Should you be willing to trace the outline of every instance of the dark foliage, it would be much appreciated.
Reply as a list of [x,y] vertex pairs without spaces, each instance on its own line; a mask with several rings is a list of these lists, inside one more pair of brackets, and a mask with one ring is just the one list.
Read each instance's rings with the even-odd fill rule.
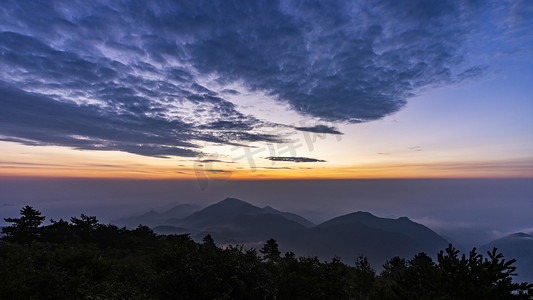
[[5,236],[4,239],[8,241],[10,240],[15,241],[22,243],[28,243],[37,237],[38,233],[38,228],[46,218],[40,214],[40,212],[27,205],[20,210],[21,218],[6,218],[5,221],[13,223],[11,226],[3,227],[1,231]]
[[27,206],[22,209],[20,218],[6,218],[13,225],[2,228],[3,237],[0,241],[0,299],[533,299],[532,285],[512,282],[514,260],[507,261],[495,249],[484,257],[473,250],[467,255],[461,255],[451,246],[438,254],[436,263],[428,254],[420,253],[410,260],[395,257],[386,262],[383,273],[377,274],[364,256],[357,257],[354,266],[348,266],[335,257],[329,262],[322,262],[316,257],[297,257],[291,252],[280,255],[277,242],[272,239],[266,242],[259,255],[256,250],[236,246],[218,247],[211,236],[206,236],[201,243],[194,242],[188,235],[158,236],[147,226],[140,226],[134,230],[101,224],[95,217],[82,215],[69,221],[51,221],[51,225],[41,226],[44,219],[37,210]]

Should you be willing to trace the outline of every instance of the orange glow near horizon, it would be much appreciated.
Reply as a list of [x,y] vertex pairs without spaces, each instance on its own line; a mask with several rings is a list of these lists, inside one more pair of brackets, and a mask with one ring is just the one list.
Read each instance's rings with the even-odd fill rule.
[[285,179],[368,179],[391,178],[520,178],[533,177],[533,165],[532,161],[519,159],[504,161],[485,160],[475,161],[432,161],[427,157],[422,156],[400,160],[386,159],[381,156],[363,155],[344,164],[338,162],[346,159],[337,155],[327,158],[327,162],[298,163],[294,162],[272,162],[261,158],[256,160],[256,167],[252,169],[246,160],[232,161],[229,157],[225,157],[219,162],[208,164],[198,162],[202,159],[177,157],[169,158],[157,158],[112,151],[90,151],[51,146],[26,146],[14,143],[2,142],[3,155],[0,159],[0,177],[60,177],[93,178],[156,179],[191,179],[204,178],[212,180],[262,180]]

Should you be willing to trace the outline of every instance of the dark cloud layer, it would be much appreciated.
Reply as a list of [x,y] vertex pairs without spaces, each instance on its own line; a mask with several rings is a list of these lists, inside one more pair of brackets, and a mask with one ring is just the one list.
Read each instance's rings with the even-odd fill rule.
[[[149,156],[195,156],[201,153],[200,146],[204,142],[235,145],[253,142],[282,142],[284,137],[268,134],[262,128],[275,125],[242,113],[228,100],[239,92],[227,86],[240,82],[247,90],[261,92],[289,105],[299,113],[323,120],[355,123],[379,119],[401,109],[408,98],[424,87],[453,83],[479,75],[483,68],[463,68],[462,45],[478,9],[467,1],[270,1],[220,1],[145,2],[123,1],[3,1],[0,7],[0,43],[1,119],[0,135],[6,140],[39,145],[59,145],[82,149],[118,150]],[[341,134],[337,130],[324,126],[295,129],[320,133]]]
[[273,161],[278,161],[297,162],[325,162],[325,160],[316,159],[312,158],[302,157],[285,157],[273,156],[272,156],[264,158]]
[[204,160],[199,160],[200,163],[216,163],[214,162],[219,163],[236,163],[232,161],[227,161],[216,159],[202,159]]
[[296,130],[317,133],[323,133],[330,134],[340,135],[344,134],[342,133],[334,127],[325,125],[315,125],[317,126],[307,127],[295,127]]
[[77,104],[58,102],[44,96],[32,94],[11,88],[0,84],[0,106],[10,108],[0,110],[0,121],[1,133],[6,136],[2,140],[14,141],[29,145],[42,144],[70,146],[74,148],[96,150],[116,150],[151,156],[164,156],[168,155],[183,156],[197,156],[198,151],[189,149],[196,147],[187,141],[193,138],[190,133],[190,125],[178,121],[168,122],[159,122],[153,119],[143,119],[139,116],[105,112],[93,106],[88,106],[81,109]]

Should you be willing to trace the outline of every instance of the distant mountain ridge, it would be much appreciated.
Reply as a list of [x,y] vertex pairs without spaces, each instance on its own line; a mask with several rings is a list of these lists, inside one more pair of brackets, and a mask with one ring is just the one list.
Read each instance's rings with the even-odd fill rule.
[[432,255],[449,245],[446,240],[425,226],[414,222],[405,217],[396,219],[380,218],[369,213],[360,211],[334,218],[315,227],[299,238],[298,244],[307,246],[302,250],[307,255],[314,255],[306,249],[318,249],[318,253],[325,257],[340,256],[343,260],[352,262],[359,255],[364,255],[379,268],[388,259],[394,256],[411,257],[421,251]]
[[430,241],[435,244],[442,245],[442,243],[448,243],[445,239],[437,234],[426,226],[416,223],[406,217],[402,217],[395,219],[377,217],[367,212],[357,211],[359,212],[352,213],[331,219],[317,226],[318,228],[328,227],[336,224],[351,225],[349,224],[359,223],[365,226],[373,228],[396,233],[405,234],[415,240],[425,240]]
[[[297,255],[316,256],[326,261],[337,255],[345,262],[351,264],[358,255],[365,255],[378,270],[386,260],[396,256],[408,258],[419,252],[425,252],[431,256],[448,245],[448,241],[427,227],[404,217],[395,219],[378,217],[368,212],[359,211],[336,217],[316,225],[303,217],[293,213],[280,211],[268,206],[262,208],[235,198],[227,198],[221,201],[203,208],[199,205],[187,204],[178,205],[162,213],[152,210],[140,215],[120,219],[113,222],[118,225],[134,228],[141,224],[151,227],[157,234],[190,234],[197,242],[210,233],[218,244],[242,244],[248,247],[260,248],[267,239],[276,238],[282,251],[294,251]],[[495,240],[480,247],[478,252],[484,255],[495,247],[508,259],[515,258],[519,280],[533,282],[533,235],[520,232]]]
[[201,227],[204,228],[217,223],[229,221],[236,217],[245,215],[250,216],[264,215],[267,214],[278,215],[288,220],[293,221],[303,226],[308,227],[316,226],[312,222],[300,216],[291,213],[278,211],[269,206],[262,208],[253,205],[241,200],[234,198],[225,198],[227,199],[214,204],[194,213],[182,220],[174,220],[175,224],[185,224],[191,227],[197,228]]
[[[267,239],[272,238],[277,240],[282,251],[294,251],[297,255],[316,256],[322,259],[330,259],[337,255],[345,262],[352,263],[358,255],[366,255],[377,269],[388,259],[394,256],[410,257],[422,251],[432,255],[449,245],[446,240],[425,226],[414,222],[406,217],[395,219],[381,218],[366,212],[357,212],[337,217],[317,225],[296,214],[280,211],[268,206],[262,208],[235,198],[227,198],[217,203],[195,211],[189,214],[163,219],[159,213],[152,211],[140,216],[122,219],[129,222],[145,219],[152,224],[147,224],[160,234],[178,234],[189,233],[195,240],[200,240],[206,235],[210,233],[218,244],[242,244],[249,247],[260,248]],[[184,212],[183,208],[174,208],[170,211]],[[155,220],[161,220],[161,224],[154,224]]]
[[495,247],[503,254],[505,258],[509,259],[513,258],[518,261],[514,264],[517,268],[516,272],[518,273],[517,279],[530,282],[533,282],[533,234],[529,234],[521,232],[511,234],[488,243],[480,247],[480,253],[484,254],[488,251],[492,250]]
[[180,204],[162,213],[152,210],[146,213],[140,215],[123,218],[113,221],[115,224],[131,228],[135,228],[139,225],[145,225],[150,227],[154,227],[167,224],[169,219],[180,219],[185,217],[203,208],[199,205],[189,204]]

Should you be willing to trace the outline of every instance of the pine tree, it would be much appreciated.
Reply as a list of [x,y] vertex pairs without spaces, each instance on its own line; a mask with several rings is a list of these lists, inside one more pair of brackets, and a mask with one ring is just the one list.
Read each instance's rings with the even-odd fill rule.
[[275,262],[279,261],[281,252],[279,250],[277,241],[275,239],[271,238],[265,243],[263,247],[260,251],[264,256],[264,259],[270,262]]
[[216,247],[215,241],[214,240],[210,234],[207,234],[203,239],[203,245],[210,247]]
[[371,299],[371,293],[374,289],[375,282],[376,278],[376,274],[374,269],[371,266],[367,258],[361,255],[356,259],[355,264],[355,274],[356,284],[355,284],[357,291],[358,296],[357,299]]
[[79,229],[87,231],[93,230],[94,229],[98,226],[99,222],[96,216],[88,216],[84,214],[80,214],[80,218],[73,217],[72,216],[70,220],[73,225]]
[[41,216],[41,212],[28,205],[20,210],[21,218],[4,218],[5,221],[13,224],[9,226],[3,227],[1,232],[5,235],[4,239],[8,241],[12,241],[21,243],[25,244],[29,243],[33,240],[38,236],[38,228],[42,223],[45,219],[45,216]]

